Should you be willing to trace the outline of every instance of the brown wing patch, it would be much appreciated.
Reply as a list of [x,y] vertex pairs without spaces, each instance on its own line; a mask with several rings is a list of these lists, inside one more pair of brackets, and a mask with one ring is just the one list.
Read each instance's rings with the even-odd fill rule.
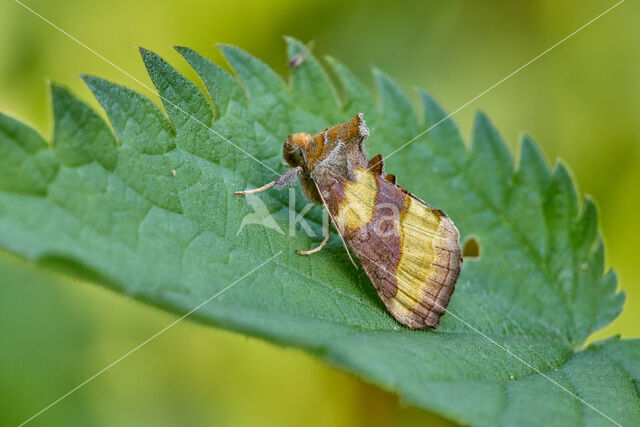
[[[355,172],[355,182],[333,175],[328,171],[316,175],[319,188],[324,196],[328,210],[335,220],[337,228],[361,263],[377,292],[385,304],[393,298],[397,291],[395,276],[391,273],[399,261],[400,253],[399,213],[404,207],[404,197],[398,198],[396,209],[379,205],[381,195],[378,189],[379,178],[366,169],[358,168]],[[396,220],[382,221],[382,215],[389,215],[396,212]],[[384,228],[385,233],[381,233],[377,225]]]
[[[407,193],[381,176],[364,169],[355,169],[356,180],[340,183],[341,197],[328,206],[347,242],[360,261],[386,307],[397,320],[412,328],[436,327],[448,304],[461,268],[461,261],[458,231],[447,216]],[[334,187],[340,182],[334,176],[331,180]],[[331,192],[339,193],[336,188],[331,188]]]
[[369,160],[367,168],[369,170],[375,175],[381,175],[384,173],[383,170],[384,164],[383,159],[381,154],[378,154]]

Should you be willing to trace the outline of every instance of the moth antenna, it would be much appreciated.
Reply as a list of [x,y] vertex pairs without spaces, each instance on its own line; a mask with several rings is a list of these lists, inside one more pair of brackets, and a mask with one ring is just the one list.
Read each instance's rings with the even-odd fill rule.
[[241,191],[234,192],[234,195],[241,195],[257,193],[264,191],[270,188],[275,186],[275,189],[280,190],[287,187],[291,182],[297,178],[301,168],[299,166],[288,170],[282,174],[273,181],[259,188],[249,190]]
[[342,235],[332,214],[329,209],[319,188],[317,184],[314,179],[314,184],[321,199],[323,204],[329,215],[333,223],[345,249],[351,262],[357,270],[358,269],[357,265],[353,259]]
[[274,185],[275,181],[275,180],[261,187],[254,189],[242,191],[238,191],[234,192],[234,195],[242,195],[258,193],[266,190],[270,188]]

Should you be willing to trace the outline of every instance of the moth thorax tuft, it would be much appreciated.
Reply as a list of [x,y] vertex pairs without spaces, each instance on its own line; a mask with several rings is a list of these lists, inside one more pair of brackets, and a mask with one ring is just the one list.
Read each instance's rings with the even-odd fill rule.
[[365,138],[369,136],[369,130],[364,119],[363,113],[359,113],[355,116],[358,120],[358,129],[361,136],[365,137]]

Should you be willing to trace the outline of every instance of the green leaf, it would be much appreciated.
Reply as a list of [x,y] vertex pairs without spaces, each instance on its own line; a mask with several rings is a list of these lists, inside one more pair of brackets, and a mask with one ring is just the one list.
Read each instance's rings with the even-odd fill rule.
[[309,48],[305,46],[300,42],[290,37],[286,37],[287,45],[287,52],[290,60],[301,54],[303,59],[301,64],[291,70],[290,82],[291,92],[291,96],[296,106],[317,116],[321,117],[331,124],[341,120],[341,112],[340,103],[335,89],[327,74],[314,56],[310,55]]
[[[163,102],[167,115],[141,94],[93,76],[83,78],[108,115],[115,136],[101,117],[61,86],[52,86],[55,123],[52,146],[25,124],[0,115],[0,162],[5,173],[0,183],[0,247],[35,262],[77,273],[131,296],[183,314],[233,283],[232,287],[191,315],[201,321],[302,349],[382,387],[396,391],[406,401],[459,422],[480,425],[582,425],[629,424],[640,418],[640,341],[614,338],[583,348],[586,337],[609,323],[621,312],[624,296],[616,291],[616,275],[604,269],[604,249],[598,232],[595,203],[579,194],[566,167],[561,162],[551,172],[531,137],[522,140],[518,167],[501,137],[484,114],[477,117],[471,147],[467,149],[453,121],[427,94],[420,94],[425,116],[421,121],[408,100],[390,79],[376,70],[379,103],[338,60],[328,60],[341,85],[342,100],[320,63],[311,55],[292,71],[290,85],[258,59],[232,46],[220,47],[239,80],[188,48],[176,48],[201,77],[210,98],[156,54],[142,49],[143,60]],[[290,132],[320,130],[365,109],[372,134],[369,152],[387,154],[425,130],[433,128],[391,157],[387,167],[410,191],[447,212],[459,227],[462,241],[474,236],[480,247],[480,258],[466,260],[448,312],[437,331],[416,331],[402,327],[386,312],[363,271],[352,268],[336,235],[321,253],[302,258],[293,252],[317,244],[322,229],[319,207],[308,214],[315,239],[298,230],[288,237],[290,209],[300,212],[306,207],[301,193],[266,191],[253,200],[233,196],[232,191],[262,185],[284,170],[280,165],[282,144]],[[259,217],[252,207],[264,204],[274,221],[269,228],[242,219]],[[289,56],[300,53],[301,43],[288,38]]]
[[217,119],[224,116],[231,102],[243,102],[243,97],[242,90],[237,81],[228,73],[220,67],[191,49],[184,47],[176,47],[176,49],[198,73],[212,98],[215,105]]

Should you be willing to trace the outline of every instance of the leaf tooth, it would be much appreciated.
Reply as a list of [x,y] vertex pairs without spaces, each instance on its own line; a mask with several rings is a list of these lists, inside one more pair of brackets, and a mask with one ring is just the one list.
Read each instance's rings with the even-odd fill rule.
[[[508,198],[505,208],[505,216],[518,232],[527,240],[538,255],[544,254],[547,247],[547,226],[544,220],[544,206],[549,178],[549,172],[544,159],[536,144],[530,136],[524,135],[521,140],[519,165],[512,179],[512,183],[508,190]],[[493,173],[486,171],[488,176]]]
[[594,268],[594,277],[602,277],[604,273],[604,259],[605,261],[604,245],[601,236],[598,236],[595,242],[592,250],[591,259],[591,263]]
[[429,93],[428,94],[425,90],[419,89],[420,99],[424,109],[424,124],[425,128],[431,127],[441,122],[438,126],[442,125],[445,127],[454,125],[457,128],[456,124],[449,117],[448,119],[446,113]]
[[[500,209],[504,207],[512,178],[514,166],[513,159],[509,148],[489,119],[484,113],[478,112],[475,117],[473,132],[472,143],[467,164],[467,174],[479,182],[485,181],[485,195],[496,208]],[[488,170],[493,172],[487,175]]]
[[499,167],[503,175],[511,174],[513,167],[513,160],[511,152],[508,146],[486,114],[482,111],[478,111],[474,119],[473,137],[471,150],[472,154],[475,152],[481,152],[483,156],[491,157],[495,166]]
[[35,154],[41,150],[49,148],[49,144],[47,142],[36,130],[22,122],[1,112],[0,113],[0,137],[11,139],[12,142],[18,145],[29,154]]
[[[49,183],[57,176],[59,165],[49,145],[35,129],[7,115],[0,113],[0,165],[2,169],[2,177],[0,181],[0,191],[6,190],[12,192],[43,195],[47,193]],[[2,216],[6,214],[2,208]]]
[[518,174],[521,182],[528,184],[532,188],[536,188],[539,194],[544,194],[546,193],[550,178],[549,168],[543,154],[536,143],[530,135],[526,134],[522,138],[521,143],[520,160],[518,168]]
[[82,78],[106,112],[118,138],[124,146],[129,146],[144,154],[161,154],[171,151],[175,146],[175,131],[172,125],[164,114],[153,102],[143,95],[124,86],[113,83],[99,77],[82,74]]
[[572,178],[568,168],[563,161],[558,161],[553,174],[549,187],[547,201],[551,210],[560,218],[562,218],[565,226],[567,226],[573,222],[577,216],[577,207],[578,203],[577,192]]
[[[392,79],[377,68],[373,68],[373,73],[380,101],[379,115],[380,119],[380,132],[393,146],[397,147],[404,144],[418,135],[419,131],[419,123],[414,109],[406,96]],[[419,143],[419,139],[412,143]]]
[[[612,269],[608,269],[602,278],[602,283],[608,290],[607,294],[615,294],[617,286],[618,280],[617,273]],[[624,300],[624,292],[620,292],[617,294],[622,294]]]
[[351,72],[346,66],[336,59],[330,56],[325,56],[326,61],[338,78],[343,94],[342,100],[343,106],[343,110],[349,115],[354,115],[360,112],[364,113],[366,119],[372,122],[376,121],[376,114],[375,103],[370,92]]
[[440,146],[447,151],[449,156],[460,166],[463,165],[467,155],[465,144],[458,127],[453,120],[427,92],[423,90],[419,90],[420,99],[424,110],[424,129],[427,133],[427,137],[432,136],[438,142],[434,145]]
[[279,139],[293,131],[290,115],[294,107],[290,97],[288,88],[282,78],[265,63],[242,50],[233,46],[220,44],[219,48],[224,56],[240,79],[248,102],[249,110],[254,119],[260,122],[271,133]]
[[340,113],[342,109],[337,92],[331,80],[320,63],[303,43],[292,37],[285,36],[288,57],[290,61],[299,56],[303,59],[298,65],[290,70],[290,86],[292,98],[297,105],[310,112],[325,119],[327,127],[345,119]]
[[599,287],[598,292],[601,296],[597,306],[594,307],[592,300],[586,297],[587,289],[581,290],[583,292],[577,298],[578,302],[581,306],[582,312],[591,314],[585,319],[588,322],[582,328],[582,333],[580,337],[580,341],[586,339],[591,333],[600,329],[608,325],[619,315],[622,310],[626,296],[623,291],[617,292],[618,282],[617,275],[615,271],[611,269],[602,275],[597,275],[594,277],[598,282]]
[[596,206],[593,200],[589,195],[585,195],[585,198],[580,216],[577,218],[571,229],[571,235],[574,247],[579,253],[579,258],[587,258],[597,237],[597,229],[598,225],[597,210]]
[[96,161],[109,170],[113,170],[117,162],[117,141],[108,125],[92,108],[75,96],[65,87],[56,83],[50,83],[54,117],[53,145],[56,155],[63,165],[76,166]]
[[546,255],[549,267],[561,285],[567,297],[571,296],[576,285],[577,264],[580,260],[574,249],[571,239],[571,227],[575,222],[577,214],[577,194],[568,170],[560,160],[556,166],[549,185],[543,206],[546,222],[546,228],[548,236],[548,245]]
[[188,129],[197,129],[201,127],[209,127],[213,121],[213,114],[209,102],[199,88],[190,80],[185,77],[158,55],[141,47],[140,52],[149,75],[158,91],[167,112],[176,129],[182,129],[186,124]]
[[176,213],[182,213],[182,207],[171,171],[174,167],[171,163],[171,157],[166,155],[174,150],[176,145],[174,129],[161,110],[146,97],[130,89],[93,76],[83,76],[84,80],[105,110],[122,145],[118,153],[118,160],[115,172],[133,189],[155,205]]
[[[584,201],[581,213],[571,228],[570,237],[573,245],[575,270],[577,274],[573,296],[575,311],[580,314],[576,318],[579,334],[576,342],[581,342],[589,336],[589,334],[607,325],[620,314],[625,297],[623,292],[616,293],[617,287],[617,277],[613,270],[605,271],[605,261],[604,246],[601,238],[598,233],[597,208],[591,197],[587,195]],[[596,290],[600,296],[598,304],[594,306],[592,297],[589,293]],[[586,286],[590,283],[597,284],[598,290]]]
[[220,50],[240,79],[245,89],[247,97],[250,101],[257,98],[276,96],[282,98],[288,98],[283,96],[288,90],[284,81],[274,70],[261,60],[234,46],[225,44],[217,44]]
[[200,77],[213,101],[215,109],[215,118],[218,119],[226,114],[229,103],[233,101],[245,105],[246,101],[243,91],[235,77],[208,59],[204,57],[195,51],[187,47],[175,46],[174,48],[180,53]]

